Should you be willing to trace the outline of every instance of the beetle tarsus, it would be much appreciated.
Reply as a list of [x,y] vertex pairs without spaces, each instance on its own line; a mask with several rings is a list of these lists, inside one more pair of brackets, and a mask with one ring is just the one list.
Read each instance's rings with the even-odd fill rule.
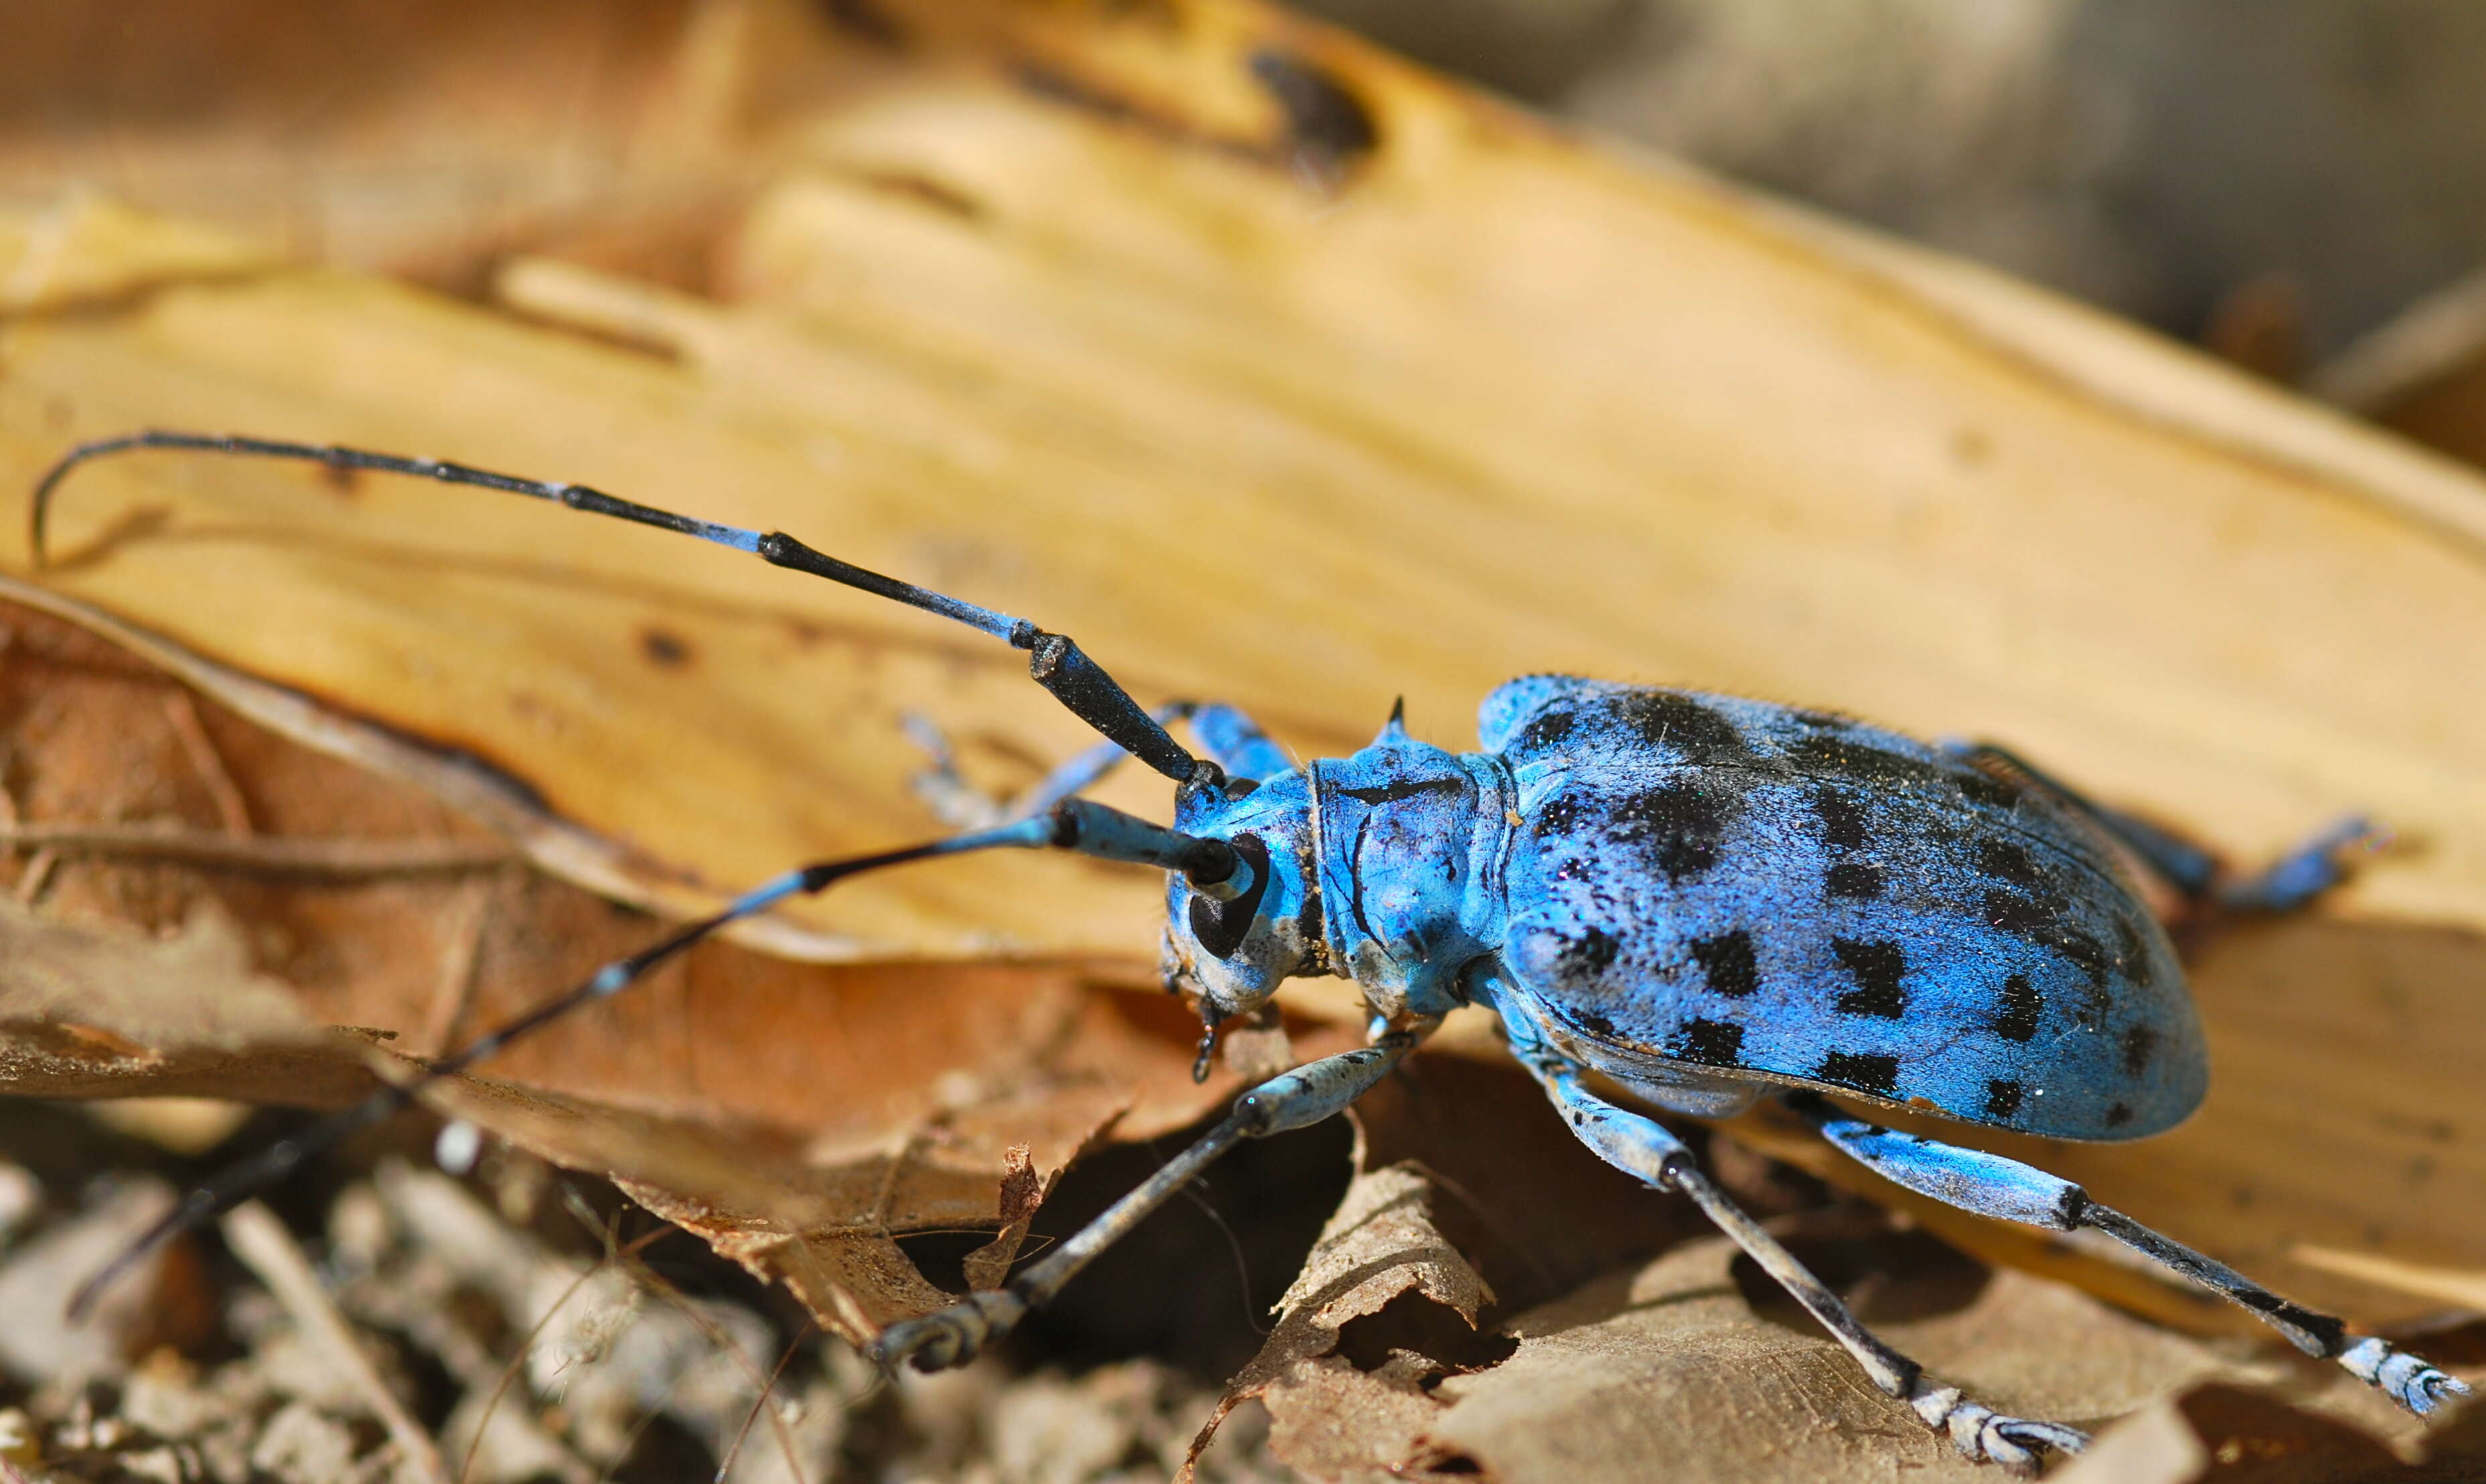
[[2376,1388],[2414,1415],[2427,1416],[2447,1401],[2470,1395],[2472,1389],[2466,1383],[2378,1338],[2363,1336],[2335,1358],[2344,1369]]
[[1919,1378],[1905,1398],[1914,1412],[1935,1432],[1947,1434],[1960,1453],[1972,1461],[1993,1463],[2019,1476],[2034,1476],[2050,1454],[2071,1455],[2081,1452],[2090,1441],[2087,1433],[2064,1425],[2005,1415],[1965,1397],[1957,1388],[1935,1385]]
[[981,1355],[986,1346],[1008,1335],[1029,1308],[1025,1300],[1008,1288],[976,1292],[949,1306],[925,1315],[892,1324],[865,1347],[867,1358],[886,1371],[903,1362],[925,1374],[965,1365]]

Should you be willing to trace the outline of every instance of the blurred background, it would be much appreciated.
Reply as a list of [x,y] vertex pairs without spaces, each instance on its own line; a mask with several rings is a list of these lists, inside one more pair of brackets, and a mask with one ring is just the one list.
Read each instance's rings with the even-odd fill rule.
[[[1560,118],[2052,286],[2472,457],[2486,453],[2463,380],[2485,327],[2486,107],[2474,83],[2486,62],[2486,14],[2459,0],[1315,0],[1306,10]],[[704,151],[698,80],[651,75],[704,8],[713,26],[732,8],[677,0],[554,0],[519,15],[474,0],[303,7],[208,0],[178,8],[28,5],[0,15],[0,194],[24,206],[75,186],[277,237],[304,256],[470,285],[490,256],[588,234],[620,234],[615,213],[653,211],[649,171],[730,200],[731,181],[690,179]],[[786,78],[782,96],[742,95],[738,110],[798,109],[806,80]],[[670,88],[670,106],[628,117]]]

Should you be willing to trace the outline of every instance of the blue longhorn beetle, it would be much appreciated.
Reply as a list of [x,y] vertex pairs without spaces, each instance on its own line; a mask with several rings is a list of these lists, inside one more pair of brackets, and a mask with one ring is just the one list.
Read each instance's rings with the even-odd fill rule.
[[[1847,1156],[1903,1187],[1974,1213],[2056,1230],[2095,1229],[2241,1305],[2310,1355],[2331,1359],[2417,1415],[2469,1388],[2439,1368],[2283,1298],[2028,1164],[1854,1118],[1821,1095],[1928,1110],[1969,1123],[2089,1141],[2142,1138],[2174,1126],[2202,1101],[2208,1074],[2203,1035],[2168,939],[2121,866],[2116,843],[2193,901],[2284,911],[2327,889],[2362,827],[2343,826],[2251,879],[2225,881],[2209,856],[2136,819],[2103,809],[1994,747],[1926,744],[1831,713],[1694,692],[1540,674],[1505,683],[1481,704],[1479,751],[1457,755],[1412,739],[1395,713],[1367,748],[1296,765],[1247,717],[1220,703],[1146,711],[1066,635],[840,562],[790,537],[695,520],[580,487],[352,449],[150,430],[78,446],[46,475],[32,500],[32,545],[40,563],[51,493],[78,463],[136,449],[172,449],[307,461],[504,490],[695,536],[947,618],[1029,652],[1032,677],[1107,740],[1052,775],[1000,822],[926,843],[808,866],[778,877],[371,1098],[212,1178],[82,1289],[80,1304],[156,1243],[207,1221],[323,1148],[578,1006],[609,996],[722,926],[866,871],[977,850],[1057,849],[1168,870],[1164,976],[1202,1017],[1202,1079],[1221,1024],[1261,1009],[1289,976],[1331,973],[1356,981],[1371,1011],[1368,1045],[1297,1067],[1244,1093],[1223,1120],[1134,1192],[1000,1287],[888,1328],[868,1348],[876,1361],[934,1371],[968,1361],[1230,1146],[1337,1114],[1383,1077],[1456,1006],[1484,1005],[1578,1139],[1624,1173],[1689,1197],[1808,1309],[1875,1383],[1968,1455],[2023,1472],[2087,1441],[2077,1428],[2000,1415],[1938,1382],[1880,1339],[1704,1173],[1667,1127],[1592,1092],[1584,1074],[1597,1072],[1661,1110],[1718,1117],[1780,1096]],[[1172,830],[1076,796],[1127,754],[1177,783]],[[1166,729],[1187,721],[1202,756]]]

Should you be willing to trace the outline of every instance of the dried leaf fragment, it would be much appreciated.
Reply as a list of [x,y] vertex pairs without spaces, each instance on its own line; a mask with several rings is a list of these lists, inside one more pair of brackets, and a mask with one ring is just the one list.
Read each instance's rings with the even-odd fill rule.
[[966,1255],[963,1270],[971,1290],[996,1289],[1004,1282],[1050,1183],[1035,1169],[1026,1145],[1013,1145],[1005,1152],[1005,1168],[999,1200],[1000,1230],[991,1243]]
[[1268,1400],[1273,1415],[1272,1448],[1290,1465],[1317,1477],[1390,1466],[1406,1455],[1436,1409],[1419,1384],[1429,1378],[1425,1358],[1409,1353],[1404,1363],[1367,1372],[1335,1353],[1342,1331],[1353,1320],[1376,1316],[1407,1298],[1447,1310],[1472,1329],[1493,1295],[1472,1266],[1433,1226],[1427,1208],[1434,1192],[1421,1168],[1403,1164],[1359,1173],[1279,1307],[1280,1320],[1261,1352],[1233,1381],[1193,1444],[1192,1459],[1205,1449],[1228,1413],[1247,1398]]
[[[364,722],[307,706],[103,619],[97,636],[42,609],[3,607],[0,737],[11,756],[5,812],[40,912],[0,894],[0,1090],[60,1097],[179,1093],[334,1106],[364,1095],[404,1063],[372,1048],[434,1056],[647,942],[658,925],[519,867],[492,836],[406,783],[356,765],[404,745]],[[1107,1127],[1160,1133],[1226,1093],[1188,1081],[1195,1022],[1166,1001],[1097,988],[1065,966],[797,965],[708,945],[619,1002],[569,1021],[435,1093],[437,1105],[564,1165],[607,1174],[767,1278],[786,1278],[827,1326],[853,1338],[944,1301],[896,1247],[896,1234],[992,1223],[1006,1178],[1018,1208]],[[316,722],[303,740],[265,729],[223,701],[290,705]],[[210,685],[195,697],[174,673]],[[321,1022],[365,1028],[342,1037]]]

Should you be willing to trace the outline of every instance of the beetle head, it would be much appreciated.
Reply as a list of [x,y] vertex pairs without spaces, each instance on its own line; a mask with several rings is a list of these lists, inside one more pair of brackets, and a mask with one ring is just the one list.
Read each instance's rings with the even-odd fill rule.
[[1265,1006],[1285,977],[1323,970],[1325,961],[1312,846],[1310,795],[1302,774],[1289,773],[1268,781],[1246,796],[1217,802],[1180,820],[1182,830],[1229,841],[1241,863],[1234,880],[1201,888],[1177,873],[1169,878],[1163,970],[1168,987],[1192,999],[1210,1032],[1227,1020]]

